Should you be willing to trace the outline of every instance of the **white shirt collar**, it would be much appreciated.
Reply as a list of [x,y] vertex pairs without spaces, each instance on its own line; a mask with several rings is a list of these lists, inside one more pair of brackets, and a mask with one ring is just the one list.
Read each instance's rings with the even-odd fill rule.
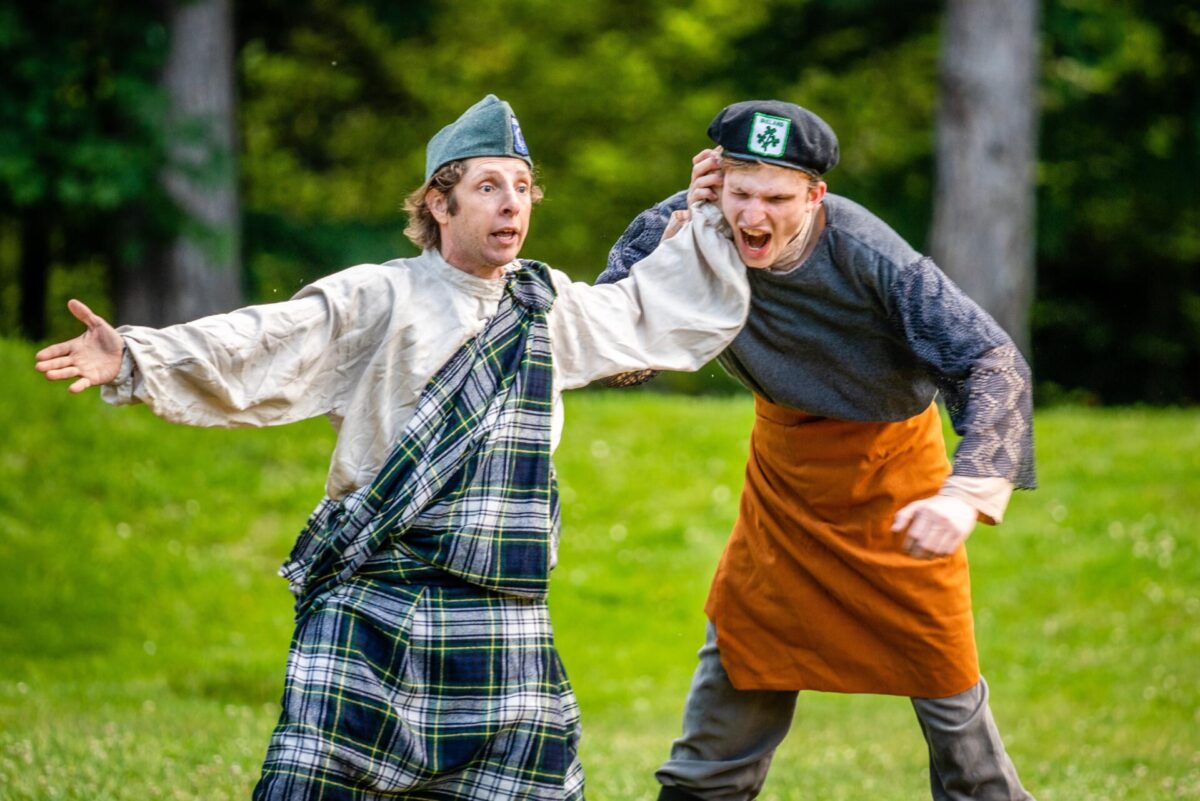
[[[423,251],[420,258],[429,264],[432,269],[436,270],[438,275],[453,286],[475,297],[495,299],[503,294],[505,282],[502,278],[489,279],[477,276],[460,269],[448,263],[437,249],[431,248]],[[505,267],[506,274],[520,267],[516,261]]]

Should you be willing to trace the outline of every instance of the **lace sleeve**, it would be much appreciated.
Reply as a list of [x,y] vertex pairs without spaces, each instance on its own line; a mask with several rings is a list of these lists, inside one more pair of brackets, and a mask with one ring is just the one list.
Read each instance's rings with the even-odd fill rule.
[[954,474],[969,477],[1003,477],[1019,488],[1031,489],[1036,486],[1032,422],[1031,374],[1028,365],[1010,338],[988,314],[972,301],[927,257],[899,271],[889,293],[893,315],[914,354],[925,365],[939,389],[956,432],[962,437],[954,457]]
[[[596,280],[596,284],[614,283],[628,276],[633,266],[656,249],[673,211],[686,208],[686,190],[675,194],[641,213],[633,220],[610,250],[605,269]],[[642,370],[623,373],[603,379],[598,383],[610,388],[622,388],[640,385],[653,379],[659,372],[652,370]]]

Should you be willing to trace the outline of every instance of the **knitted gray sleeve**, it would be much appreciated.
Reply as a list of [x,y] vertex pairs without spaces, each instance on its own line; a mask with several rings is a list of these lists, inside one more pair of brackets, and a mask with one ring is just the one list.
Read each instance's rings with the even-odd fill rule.
[[968,297],[928,258],[923,258],[898,272],[889,292],[893,316],[914,354],[925,365],[941,394],[956,432],[962,437],[954,456],[954,474],[970,477],[1002,477],[1012,482],[1016,488],[1036,488],[1032,419],[1031,374],[1028,365],[1006,332],[982,309]]
[[609,251],[606,268],[596,280],[596,284],[613,283],[626,277],[634,265],[656,249],[673,211],[686,208],[686,191],[680,191],[639,214],[629,225]]

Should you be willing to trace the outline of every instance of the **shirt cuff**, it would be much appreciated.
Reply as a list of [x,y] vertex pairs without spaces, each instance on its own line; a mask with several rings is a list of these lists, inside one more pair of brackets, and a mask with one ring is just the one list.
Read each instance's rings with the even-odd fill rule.
[[115,379],[111,382],[100,387],[101,399],[106,403],[113,405],[126,405],[136,402],[134,392],[137,375],[136,364],[126,343],[123,348],[121,366]]
[[975,508],[981,521],[988,524],[996,525],[1002,522],[1003,516],[1013,491],[1013,484],[1006,479],[999,477],[971,477],[951,475],[945,481],[938,494],[959,499]]

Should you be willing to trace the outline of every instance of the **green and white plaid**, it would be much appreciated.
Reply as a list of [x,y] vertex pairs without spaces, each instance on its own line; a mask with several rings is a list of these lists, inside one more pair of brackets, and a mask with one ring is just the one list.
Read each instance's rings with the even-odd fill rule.
[[545,599],[558,521],[557,496],[550,459],[552,376],[546,314],[555,299],[547,267],[527,261],[511,277],[496,316],[439,371],[423,393],[413,417],[374,483],[339,502],[326,499],[315,511],[283,570],[297,596],[297,626],[290,651],[281,719],[273,735],[254,798],[275,801],[373,801],[385,799],[582,799],[583,775],[577,756],[579,717],[574,695],[556,650]]

